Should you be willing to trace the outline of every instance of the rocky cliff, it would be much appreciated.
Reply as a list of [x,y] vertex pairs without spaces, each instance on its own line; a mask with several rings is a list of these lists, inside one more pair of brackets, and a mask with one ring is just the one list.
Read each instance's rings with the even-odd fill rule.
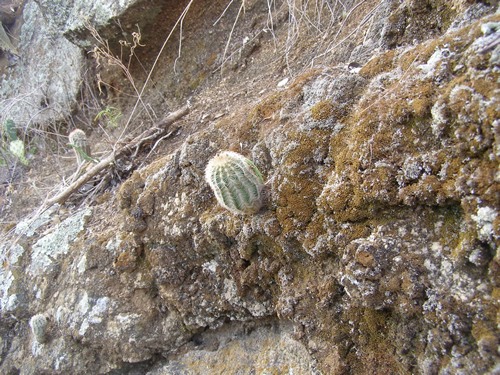
[[[11,36],[20,56],[2,77],[2,121],[12,118],[35,146],[34,131],[56,132],[49,146],[76,126],[86,131],[98,156],[158,123],[165,114],[189,103],[190,110],[163,139],[147,140],[109,167],[108,178],[90,183],[101,188],[92,196],[83,188],[63,205],[55,205],[22,221],[19,206],[41,207],[45,196],[32,200],[26,182],[51,180],[53,186],[72,171],[71,151],[64,143],[56,152],[46,148],[31,156],[31,165],[5,189],[2,211],[6,218],[0,275],[0,370],[6,374],[434,374],[492,374],[500,371],[499,292],[500,115],[500,16],[495,2],[387,0],[301,2],[261,1],[89,1],[27,0],[13,25]],[[237,151],[253,161],[265,178],[263,207],[256,214],[238,215],[221,208],[205,179],[206,162],[220,150]],[[119,112],[104,125],[96,119],[111,108]],[[48,160],[58,160],[54,172]]]

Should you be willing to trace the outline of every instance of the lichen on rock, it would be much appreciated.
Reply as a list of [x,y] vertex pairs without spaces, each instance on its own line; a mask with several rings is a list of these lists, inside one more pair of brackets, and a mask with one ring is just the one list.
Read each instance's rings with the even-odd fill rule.
[[33,246],[31,258],[31,263],[28,272],[33,276],[37,276],[44,273],[50,273],[52,268],[58,260],[59,256],[66,254],[69,250],[70,244],[75,238],[84,228],[85,218],[92,214],[90,209],[84,209],[62,222],[49,234],[39,239]]
[[[177,129],[139,158],[132,171],[89,211],[78,211],[42,236],[25,236],[7,259],[13,264],[0,272],[0,308],[13,316],[0,324],[3,346],[0,368],[81,373],[137,373],[154,374],[220,372],[284,372],[338,374],[395,373],[408,374],[463,373],[477,374],[497,371],[499,330],[497,325],[500,224],[498,164],[499,158],[498,65],[494,57],[500,47],[490,42],[498,30],[489,26],[500,18],[491,6],[463,1],[446,2],[384,1],[372,9],[367,1],[345,16],[349,21],[374,15],[372,28],[360,37],[355,29],[338,31],[348,46],[341,44],[312,69],[302,69],[283,86],[281,73],[273,77],[277,88],[253,78],[268,63],[267,54],[275,46],[273,37],[259,34],[254,50],[245,52],[245,65],[235,57],[226,76],[198,81],[196,65],[181,67],[176,76],[155,83],[155,90],[166,89],[168,80],[196,81],[194,109]],[[219,206],[205,178],[206,163],[221,149],[249,155],[266,177],[265,209],[250,215],[234,215]],[[28,357],[28,319],[41,310],[51,318],[50,336],[43,345],[33,345],[36,355]],[[247,30],[258,33],[259,20],[269,12],[264,3],[250,1],[246,12],[256,15]],[[201,46],[210,9],[195,8],[202,32],[196,42]],[[346,60],[355,56],[361,69],[349,69]],[[23,266],[31,276],[24,281],[16,271]],[[298,47],[308,52],[305,42],[297,39]],[[321,41],[314,35],[318,48],[330,40]],[[223,11],[227,3],[213,2]],[[288,22],[282,14],[280,27]]]

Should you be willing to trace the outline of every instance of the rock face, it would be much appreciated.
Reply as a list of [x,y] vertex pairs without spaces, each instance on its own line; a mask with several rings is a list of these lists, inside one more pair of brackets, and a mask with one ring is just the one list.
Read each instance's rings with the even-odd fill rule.
[[81,50],[66,39],[46,21],[37,4],[32,1],[27,1],[25,5],[21,16],[11,29],[15,37],[16,57],[12,54],[3,57],[9,59],[9,66],[2,76],[2,82],[0,90],[0,100],[1,121],[12,120],[17,124],[19,128],[26,129],[33,123],[42,124],[44,128],[52,128],[56,122],[67,120],[75,106],[75,99],[79,93],[81,77],[83,66],[83,55]]
[[[137,0],[121,1],[80,1],[26,0],[22,13],[15,22],[11,14],[15,14],[21,2],[16,0],[4,5],[0,9],[2,17],[6,22],[12,22],[11,33],[16,41],[14,46],[0,38],[0,49],[9,60],[7,72],[3,74],[0,92],[0,109],[2,122],[10,118],[21,128],[26,129],[33,123],[47,129],[59,129],[58,122],[72,122],[71,116],[78,108],[77,102],[82,94],[82,80],[88,68],[85,56],[95,41],[87,25],[91,24],[106,38],[112,41],[111,46],[116,50],[119,40],[124,38],[141,26],[146,26],[162,8],[157,4]],[[124,23],[123,26],[114,22],[119,15]],[[136,14],[132,21],[128,21],[132,14]]]
[[[221,373],[368,374],[481,374],[499,371],[498,332],[500,204],[499,174],[500,142],[499,85],[500,17],[489,4],[404,1],[387,1],[363,10],[359,20],[373,13],[372,26],[357,44],[332,50],[334,63],[297,73],[289,82],[260,96],[256,91],[248,101],[237,101],[238,93],[225,103],[236,105],[221,119],[217,115],[159,157],[133,172],[130,177],[91,208],[82,208],[55,225],[55,209],[28,228],[18,225],[20,236],[2,249],[6,259],[1,274],[0,369],[6,373],[147,373],[152,375]],[[257,214],[236,215],[220,207],[204,178],[207,161],[221,150],[237,151],[252,160],[265,177],[265,203]],[[224,96],[223,84],[231,86],[235,75],[252,77],[255,62],[263,59],[271,39],[250,52],[245,63],[235,59],[234,72],[211,94]],[[182,126],[200,122],[211,102],[206,85],[193,93],[199,102]],[[48,317],[45,338],[41,343],[32,336],[28,322],[36,313]],[[257,0],[247,6],[259,17]]]

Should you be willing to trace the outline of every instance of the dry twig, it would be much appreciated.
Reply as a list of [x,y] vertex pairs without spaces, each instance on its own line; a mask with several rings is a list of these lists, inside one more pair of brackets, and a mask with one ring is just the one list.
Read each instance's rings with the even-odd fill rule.
[[170,125],[186,115],[189,111],[189,106],[187,105],[180,109],[171,113],[153,127],[147,130],[122,146],[118,147],[105,157],[98,163],[72,183],[60,193],[46,201],[44,205],[46,209],[57,203],[61,204],[69,198],[69,196],[79,189],[92,178],[112,164],[122,155],[140,146],[144,141],[144,139],[155,139],[163,136],[168,130]]

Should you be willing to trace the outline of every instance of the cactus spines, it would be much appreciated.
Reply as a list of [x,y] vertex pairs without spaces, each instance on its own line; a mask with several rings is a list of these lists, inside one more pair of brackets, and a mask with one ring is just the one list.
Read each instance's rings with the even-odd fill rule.
[[69,140],[70,144],[73,148],[76,156],[78,165],[80,165],[86,160],[91,159],[91,154],[90,147],[87,142],[87,138],[85,132],[79,129],[74,129],[69,135]]
[[46,334],[47,324],[48,322],[46,316],[43,314],[35,314],[30,320],[29,324],[34,337],[35,337],[36,341],[40,343],[44,343],[46,339]]
[[218,154],[208,162],[205,175],[206,179],[213,191],[218,201],[223,207],[236,214],[249,214],[256,213],[260,208],[262,204],[262,190],[264,186],[263,178],[260,172],[252,161],[235,152],[229,151],[223,151]]

